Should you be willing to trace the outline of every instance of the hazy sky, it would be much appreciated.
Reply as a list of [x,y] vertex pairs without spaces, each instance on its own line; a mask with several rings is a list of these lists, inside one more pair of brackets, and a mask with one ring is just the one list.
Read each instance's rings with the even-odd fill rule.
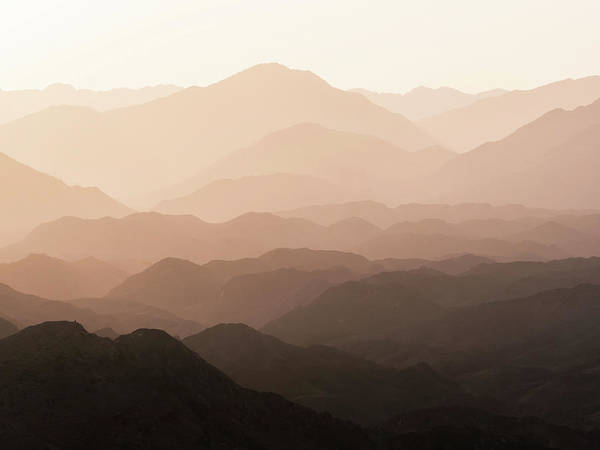
[[279,62],[291,67],[311,70],[340,88],[365,87],[373,90],[403,92],[419,85],[437,87],[447,85],[470,91],[494,88],[527,88],[559,79],[600,74],[600,0],[251,0],[0,0],[0,89],[40,88],[54,82],[63,82],[95,89],[168,83],[183,85],[205,85],[261,62]]

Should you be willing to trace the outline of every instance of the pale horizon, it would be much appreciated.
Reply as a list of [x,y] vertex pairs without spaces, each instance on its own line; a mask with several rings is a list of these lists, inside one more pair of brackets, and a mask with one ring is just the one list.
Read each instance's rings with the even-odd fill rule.
[[600,36],[595,19],[600,16],[600,3],[587,0],[552,6],[543,1],[509,2],[492,6],[469,0],[454,2],[429,1],[416,3],[374,2],[285,2],[263,1],[250,4],[238,1],[166,2],[109,1],[94,5],[67,0],[52,3],[30,0],[13,7],[0,17],[0,53],[3,63],[0,84],[1,90],[41,89],[56,83],[68,84],[80,89],[106,90],[123,87],[134,88],[165,84],[181,86],[206,86],[257,64],[275,62],[294,68],[313,71],[333,86],[344,89],[363,88],[378,92],[405,93],[419,86],[434,88],[450,87],[469,93],[498,89],[529,89],[567,78],[579,78],[600,74]]

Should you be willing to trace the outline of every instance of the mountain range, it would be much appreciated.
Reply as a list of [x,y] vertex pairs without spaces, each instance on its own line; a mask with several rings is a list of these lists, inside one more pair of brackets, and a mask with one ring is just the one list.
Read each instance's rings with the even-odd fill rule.
[[[12,448],[118,448],[243,449],[318,449],[421,450],[436,448],[475,450],[479,448],[540,450],[568,444],[574,450],[594,449],[594,434],[553,425],[534,418],[513,418],[464,407],[449,407],[406,412],[378,427],[367,429],[293,403],[275,394],[258,392],[242,388],[183,344],[160,330],[140,329],[112,340],[88,333],[81,325],[71,322],[47,322],[23,330],[0,341],[0,426],[4,444]],[[351,361],[349,357],[337,353],[342,360]],[[426,380],[417,380],[416,385],[428,384]],[[386,370],[382,369],[379,376],[385,379]],[[362,367],[376,367],[363,362]]]
[[4,284],[0,284],[0,309],[4,318],[19,328],[51,320],[65,320],[76,321],[83,324],[91,330],[110,328],[119,333],[128,333],[142,327],[156,327],[178,336],[187,336],[202,330],[204,326],[191,320],[183,319],[169,312],[143,304],[130,301],[111,301],[103,299],[82,299],[67,302],[47,299],[19,292]]
[[[329,129],[317,123],[301,123],[269,134],[250,146],[235,151],[222,158],[209,168],[181,184],[161,194],[167,197],[173,197],[200,189],[197,193],[189,195],[185,199],[177,199],[164,202],[158,207],[159,211],[183,213],[193,213],[200,210],[201,200],[197,197],[208,188],[207,184],[216,180],[283,173],[311,176],[328,181],[344,192],[347,200],[374,200],[396,203],[412,198],[412,186],[406,181],[420,179],[435,172],[456,155],[438,146],[431,146],[415,151],[408,151],[375,135]],[[333,194],[323,187],[321,191],[322,198],[311,203],[337,203],[330,200]],[[248,186],[245,196],[264,198],[263,192]],[[277,192],[273,193],[264,200],[277,201]],[[290,204],[299,202],[290,194]],[[301,206],[311,205],[306,198]],[[252,211],[250,204],[244,212]],[[238,195],[244,195],[240,188]],[[213,201],[220,201],[216,195]]]
[[[336,89],[310,72],[289,69],[278,64],[263,64],[249,69],[206,87],[193,87],[147,103],[100,113],[89,108],[68,106],[53,107],[0,126],[0,147],[24,163],[73,183],[92,184],[120,198],[149,193],[182,182],[228,153],[252,144],[270,133],[303,122],[314,122],[329,128],[376,136],[406,150],[415,150],[435,144],[435,140],[405,118],[372,103],[359,94]],[[164,150],[169,148],[169,163],[165,165]],[[76,150],[85,147],[85,153]]]
[[508,91],[501,89],[495,89],[474,94],[469,94],[450,87],[441,87],[436,89],[420,86],[403,94],[386,92],[375,92],[364,89],[353,89],[352,91],[362,94],[372,102],[388,109],[393,112],[399,113],[414,121],[437,115],[452,110],[467,106],[482,99],[500,96],[506,94]]
[[480,220],[497,219],[507,221],[511,221],[530,217],[550,220],[555,217],[569,215],[588,215],[598,211],[590,210],[557,210],[528,207],[517,204],[495,205],[487,203],[469,203],[447,204],[416,203],[406,204],[390,207],[383,203],[368,200],[335,204],[314,205],[283,211],[275,212],[279,216],[287,218],[294,217],[305,219],[321,225],[328,226],[347,219],[360,218],[381,228],[387,228],[399,222],[415,222],[430,219],[436,219],[448,222],[460,222],[472,220]]
[[66,449],[87,448],[161,448],[174,447],[182,449],[236,448],[289,449],[375,448],[368,434],[355,425],[316,413],[273,394],[259,393],[241,388],[178,341],[159,330],[141,329],[112,341],[86,332],[80,324],[69,322],[51,322],[26,329],[0,341],[0,405],[0,422],[4,445],[13,448],[41,448],[53,446]]
[[58,179],[32,169],[0,152],[0,177],[2,181],[2,188],[0,192],[0,208],[4,211],[10,211],[4,217],[0,224],[0,242],[5,244],[23,236],[34,227],[41,223],[68,215],[86,218],[94,218],[106,216],[120,217],[133,211],[129,208],[111,198],[98,189],[92,187],[70,186]]
[[555,110],[524,126],[509,136],[497,142],[488,143],[450,161],[433,175],[431,189],[436,192],[438,201],[448,200],[466,202],[488,201],[497,204],[514,202],[548,208],[598,208],[598,193],[595,175],[600,167],[598,140],[600,133],[600,100],[571,111]]
[[477,400],[472,397],[457,384],[440,376],[427,365],[422,364],[401,370],[386,368],[327,346],[314,346],[305,348],[287,344],[273,337],[261,333],[243,324],[221,324],[184,339],[183,343],[241,385],[260,391],[276,392],[290,400],[316,410],[327,411],[338,417],[365,424],[379,424],[409,410],[460,404],[477,404]]
[[40,90],[18,90],[6,91],[0,90],[0,125],[43,110],[49,107],[59,105],[86,106],[101,111],[109,110],[143,103],[172,94],[182,89],[171,85],[161,85],[136,89],[119,88],[105,91],[95,91],[87,89],[77,89],[69,85],[57,83]]
[[572,258],[545,262],[482,263],[456,275],[441,272],[426,267],[408,271],[382,272],[368,277],[334,286],[303,307],[299,307],[264,327],[264,331],[287,342],[301,345],[324,344],[341,341],[382,339],[393,336],[397,330],[401,337],[406,334],[409,324],[402,325],[406,320],[420,329],[422,321],[431,321],[443,315],[445,310],[468,305],[484,304],[494,301],[499,303],[511,299],[515,299],[558,288],[573,288],[581,284],[600,283],[600,263],[598,258]]
[[[573,234],[587,243],[586,256],[594,256],[599,252],[597,226],[600,215],[574,215],[552,217],[552,221],[540,219],[530,220],[518,219],[510,223],[500,220],[476,220],[458,224],[440,223],[433,228],[428,220],[396,226],[383,230],[361,219],[344,220],[327,227],[299,218],[284,218],[268,213],[248,213],[226,222],[209,224],[193,216],[164,215],[157,213],[136,213],[120,219],[108,218],[89,220],[69,217],[39,225],[23,240],[0,250],[0,260],[14,261],[32,253],[41,253],[67,260],[74,260],[92,257],[108,262],[130,272],[136,272],[161,259],[172,257],[203,263],[215,259],[235,259],[258,256],[275,248],[309,248],[317,250],[340,250],[363,254],[372,259],[401,258],[442,259],[466,253],[507,261],[520,259],[535,260],[554,259],[572,255],[570,234]],[[562,227],[551,232],[556,234],[557,240],[549,243],[548,236],[543,236],[543,243],[528,239],[532,236],[518,234],[555,220],[565,227],[575,229],[573,233],[564,233]],[[574,249],[581,249],[581,242],[576,242]]]
[[[534,415],[553,423],[591,430],[598,429],[597,412],[599,398],[594,384],[595,374],[598,369],[598,324],[600,289],[598,285],[582,284],[571,287],[538,291],[534,295],[458,307],[446,308],[430,303],[436,297],[401,281],[391,281],[387,283],[354,284],[348,283],[329,290],[311,304],[295,311],[265,327],[264,331],[291,342],[315,345],[328,344],[387,366],[402,368],[410,367],[417,361],[426,362],[443,375],[459,382],[473,395],[498,400],[502,412],[512,415]],[[445,289],[445,284],[431,278],[426,282],[440,292]],[[473,279],[467,286],[478,289]],[[547,286],[556,283],[550,275]],[[573,286],[572,279],[565,279],[566,285]],[[531,281],[539,290],[544,285]]]
[[333,202],[342,201],[354,198],[351,193],[325,180],[311,176],[282,173],[275,173],[265,175],[243,176],[239,178],[224,178],[209,183],[195,192],[185,196],[161,202],[154,210],[167,214],[192,214],[204,220],[211,222],[220,222],[230,220],[250,211],[257,212],[273,212],[293,205],[297,207],[304,206],[318,202]]
[[499,96],[483,99],[464,107],[444,112],[435,116],[426,118],[417,122],[422,128],[438,139],[440,143],[455,151],[468,151],[486,143],[502,139],[528,123],[555,109],[571,110],[577,107],[590,104],[600,98],[600,76],[591,76],[586,78],[562,80],[529,90],[515,90]]
[[130,274],[109,264],[91,257],[73,262],[66,261],[40,254],[32,254],[21,260],[15,262],[0,264],[0,282],[8,285],[19,291],[51,299],[62,300],[101,296],[105,294],[113,287],[125,280]]

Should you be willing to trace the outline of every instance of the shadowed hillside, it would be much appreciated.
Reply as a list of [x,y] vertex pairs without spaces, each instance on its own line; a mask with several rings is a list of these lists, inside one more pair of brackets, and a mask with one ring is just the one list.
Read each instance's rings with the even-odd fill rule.
[[290,400],[318,410],[327,411],[339,417],[365,423],[380,423],[402,412],[417,408],[454,404],[476,404],[476,400],[472,398],[458,385],[440,376],[424,363],[401,371],[385,368],[329,347],[319,346],[304,348],[291,345],[252,329],[243,324],[221,324],[185,339],[184,343],[202,357],[244,386],[261,391],[271,391],[281,394]]
[[[374,448],[374,444],[364,431],[353,425],[316,413],[271,394],[261,394],[241,388],[178,341],[159,330],[141,329],[112,341],[86,332],[81,325],[70,322],[51,322],[28,328],[0,342],[0,399],[0,422],[3,433],[3,444],[13,448],[38,448],[56,446],[66,449],[95,448],[228,448],[295,449]],[[24,382],[27,373],[40,374]]]

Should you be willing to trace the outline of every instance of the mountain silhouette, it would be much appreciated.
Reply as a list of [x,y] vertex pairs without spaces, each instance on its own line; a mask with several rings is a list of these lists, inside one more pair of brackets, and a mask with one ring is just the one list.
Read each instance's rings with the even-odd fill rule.
[[357,276],[352,270],[363,272],[370,270],[370,262],[357,255],[323,251],[279,249],[256,258],[233,261],[213,261],[203,265],[198,265],[186,260],[167,258],[132,276],[107,294],[108,298],[125,299],[169,310],[183,317],[192,317],[203,323],[212,324],[224,321],[244,321],[255,326],[261,326],[290,310],[313,299],[329,287]]
[[249,176],[233,179],[222,179],[211,182],[200,189],[188,195],[161,202],[155,209],[161,213],[172,214],[191,214],[211,222],[219,222],[230,220],[248,212],[271,212],[287,208],[291,206],[300,207],[322,201],[327,203],[351,198],[351,194],[331,183],[315,177],[289,174],[279,173],[265,175]]
[[600,76],[593,76],[585,78],[563,80],[529,90],[516,90],[497,97],[480,100],[468,106],[447,112],[419,121],[420,125],[450,149],[458,151],[468,151],[488,142],[502,139],[528,123],[557,108],[572,109],[589,104],[600,98]]
[[[0,147],[36,169],[55,174],[71,183],[91,183],[120,198],[144,194],[178,183],[192,176],[228,153],[252,144],[269,133],[303,122],[314,122],[333,129],[373,135],[407,150],[415,150],[434,144],[434,140],[405,118],[370,102],[361,95],[334,88],[310,72],[289,69],[277,64],[263,64],[248,69],[210,86],[188,88],[166,97],[143,104],[100,113],[86,108],[69,106],[53,107],[7,124],[0,126]],[[165,165],[164,150],[169,148],[169,163]]]
[[424,322],[433,320],[443,313],[443,308],[430,301],[415,289],[405,287],[398,283],[378,284],[362,281],[350,281],[329,289],[309,304],[295,309],[263,327],[262,331],[279,338],[286,342],[301,345],[324,344],[331,345],[340,342],[379,337],[386,337],[388,333],[397,331],[404,334],[410,334]]
[[[115,333],[126,333],[142,327],[149,327],[163,330],[175,337],[185,337],[197,333],[206,326],[188,317],[183,318],[165,309],[154,307],[144,303],[121,299],[99,298],[83,298],[67,302],[76,307],[89,310],[103,317],[108,325],[100,330],[110,329]],[[105,337],[112,337],[109,331]]]
[[319,346],[304,348],[287,344],[273,337],[261,333],[243,324],[219,324],[187,338],[183,342],[202,357],[241,385],[252,389],[278,393],[290,400],[317,410],[327,411],[336,416],[366,424],[380,423],[402,412],[436,406],[460,404],[475,404],[476,400],[464,391],[459,385],[441,377],[424,363],[401,371],[385,368],[329,347]]
[[40,223],[69,215],[91,218],[110,216],[119,217],[131,213],[130,209],[114,200],[96,188],[75,186],[69,186],[58,179],[32,169],[0,152],[0,176],[2,180],[2,189],[0,193],[0,208],[5,211],[10,211],[0,225],[0,243],[4,243],[22,236],[31,229]]
[[[431,228],[429,221],[405,224],[388,230],[382,230],[358,220],[335,223],[328,227],[300,218],[285,218],[269,213],[247,213],[227,222],[209,223],[190,215],[164,215],[157,213],[136,213],[120,219],[108,218],[89,220],[69,217],[39,225],[24,239],[0,250],[0,260],[11,261],[33,253],[42,253],[63,259],[76,260],[93,256],[130,272],[138,271],[161,259],[172,257],[203,263],[216,259],[235,259],[255,257],[277,248],[308,248],[316,250],[335,250],[363,254],[372,259],[401,258],[442,259],[468,253],[503,261],[555,259],[572,255],[555,244],[550,245],[534,241],[511,241],[511,235],[532,229],[542,224],[543,220],[516,220],[511,223],[499,220],[475,221],[445,225],[450,231],[444,235]],[[599,215],[553,217],[562,224],[574,228],[589,237],[588,243],[597,245]],[[406,226],[412,232],[393,232]],[[596,254],[597,247],[590,246],[590,254]]]
[[77,89],[69,85],[56,83],[48,86],[41,90],[18,90],[6,91],[0,90],[0,124],[8,122],[45,109],[51,106],[63,105],[84,106],[103,111],[147,102],[179,91],[181,88],[169,85],[160,85],[136,89],[120,88],[103,91],[97,91],[86,89]]
[[0,264],[0,282],[8,285],[21,292],[51,299],[62,300],[86,297],[102,296],[111,289],[125,280],[129,274],[109,264],[94,258],[88,258],[74,262],[69,262],[39,254],[32,254],[24,259],[11,263]]
[[11,448],[41,448],[53,446],[65,449],[88,448],[140,448],[163,449],[176,447],[181,449],[204,448],[318,449],[345,448],[372,449],[375,445],[367,433],[356,426],[294,404],[274,394],[264,394],[241,388],[178,341],[160,330],[141,329],[112,341],[86,332],[81,325],[71,322],[50,322],[28,328],[0,341],[0,371],[1,389],[0,421],[3,431],[3,444]]
[[483,199],[492,203],[517,202],[547,208],[598,208],[598,191],[594,176],[599,167],[597,144],[600,133],[600,100],[586,106],[580,107],[572,111],[555,110],[524,126],[503,140],[483,145],[450,161],[433,176],[431,190],[437,192],[437,199],[443,201],[450,199],[454,202],[477,202]]
[[[286,340],[302,344],[329,344],[380,364],[398,368],[411,367],[417,360],[426,362],[443,375],[464,384],[468,391],[482,397],[496,400],[505,414],[522,416],[534,415],[558,425],[590,430],[599,428],[596,413],[600,399],[594,375],[598,369],[598,317],[600,313],[600,285],[581,284],[574,287],[540,291],[531,296],[436,310],[435,314],[417,315],[402,308],[416,323],[407,323],[407,318],[392,320],[389,303],[393,300],[397,305],[407,305],[418,295],[410,285],[402,286],[400,280],[395,279],[384,285],[389,294],[382,298],[380,289],[352,288],[348,283],[329,290],[311,304],[299,309],[268,325],[264,330]],[[429,285],[434,284],[439,291],[446,286],[429,278]],[[357,303],[356,296],[361,291],[369,293]],[[421,298],[431,298],[421,289]],[[510,286],[511,281],[505,279],[501,284]]]
[[[302,123],[271,133],[249,146],[229,154],[193,178],[164,192],[163,196],[171,197],[189,193],[214,180],[280,173],[286,173],[313,176],[330,182],[350,193],[348,200],[367,199],[398,203],[410,193],[398,188],[405,182],[434,172],[456,155],[438,146],[428,147],[418,151],[411,152],[385,141],[377,136],[328,129],[317,123]],[[331,196],[324,191],[322,200],[312,203],[337,203],[329,200]],[[290,209],[294,206],[283,206],[279,209]]]
[[508,91],[501,89],[496,89],[475,94],[469,94],[450,87],[441,87],[436,89],[420,86],[409,91],[404,94],[384,92],[375,92],[364,89],[353,89],[352,91],[362,94],[371,101],[391,111],[402,114],[411,120],[417,120],[422,119],[459,108],[467,106],[479,100],[487,98],[500,96],[506,94]]
[[[382,272],[360,280],[347,282],[330,288],[307,305],[295,309],[266,325],[264,331],[287,342],[301,345],[342,343],[354,340],[360,341],[404,337],[411,327],[418,331],[426,322],[443,315],[445,310],[468,305],[483,304],[496,301],[500,304],[512,299],[516,299],[559,288],[573,288],[581,284],[600,283],[600,258],[572,258],[547,262],[486,263],[478,265],[458,275],[452,275],[427,268],[394,272]],[[407,321],[408,325],[400,325]]]
[[424,204],[413,203],[390,207],[382,203],[373,201],[357,201],[344,203],[323,205],[312,205],[291,210],[277,212],[276,214],[288,218],[293,217],[302,218],[326,226],[351,218],[361,218],[381,228],[386,228],[399,222],[412,221],[419,221],[433,218],[450,222],[458,222],[470,220],[499,219],[504,220],[513,220],[531,217],[549,218],[567,214],[585,215],[594,211],[580,210],[556,210],[528,207],[516,204],[495,205],[487,203],[433,204]]
[[107,299],[83,299],[66,302],[47,299],[19,292],[5,285],[0,284],[0,310],[11,322],[20,327],[31,325],[46,321],[61,320],[74,320],[94,330],[110,327],[120,333],[127,333],[144,326],[158,326],[175,335],[184,336],[196,333],[205,327],[200,324],[190,320],[186,320],[158,308],[152,308],[146,305],[128,301],[111,301]]
[[517,260],[545,260],[563,258],[570,255],[567,252],[553,245],[547,245],[529,241],[515,242],[492,238],[480,238],[464,237],[435,233],[390,233],[381,235],[355,246],[352,250],[371,259],[398,258],[415,258],[436,259],[448,255],[464,252],[480,255],[494,259]]
[[12,323],[4,318],[0,317],[0,339],[4,338],[17,332],[18,328]]

